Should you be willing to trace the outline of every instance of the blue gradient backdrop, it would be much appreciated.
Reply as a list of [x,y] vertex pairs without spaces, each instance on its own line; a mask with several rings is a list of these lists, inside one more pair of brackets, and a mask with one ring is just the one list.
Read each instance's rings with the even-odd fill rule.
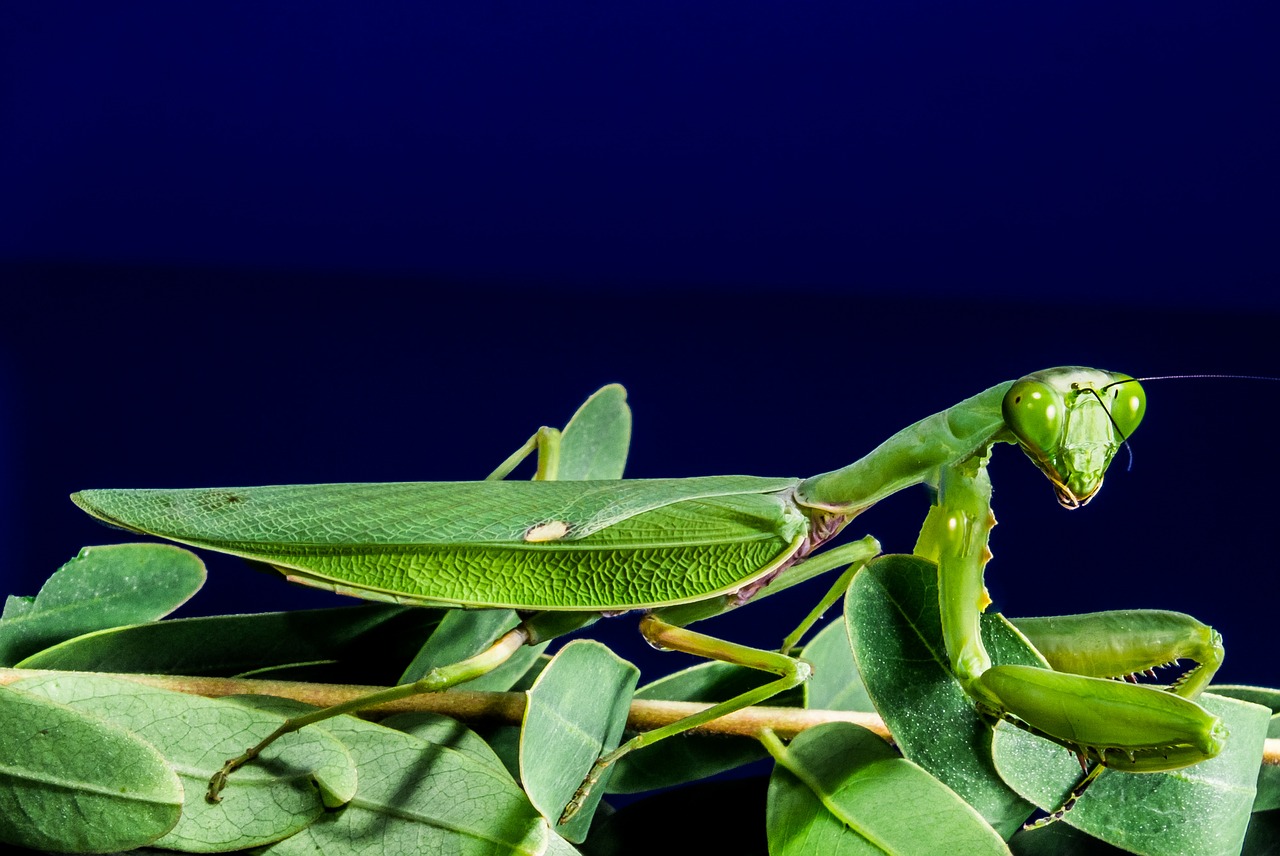
[[[1156,5],[875,3],[415,4],[25,4],[0,10],[0,574],[5,592],[28,593],[82,545],[119,540],[66,501],[73,489],[468,478],[484,474],[542,423],[561,424],[590,391],[608,380],[628,384],[638,420],[630,476],[811,474],[850,462],[899,427],[999,381],[1046,365],[1081,363],[1145,374],[1224,372],[1277,375],[1280,76],[1274,53],[1280,10],[1274,3],[1174,3]],[[1015,615],[1143,606],[1191,611],[1224,631],[1228,680],[1280,685],[1273,647],[1276,570],[1273,437],[1280,385],[1204,380],[1151,384],[1149,421],[1136,436],[1132,471],[1116,471],[1092,506],[1067,514],[1018,452],[1002,448],[993,464],[998,519],[989,581],[998,606]],[[184,613],[280,608],[330,601],[212,556],[210,585]],[[809,591],[723,619],[724,634],[772,645],[818,595]],[[908,551],[927,499],[914,491],[873,509],[859,526]],[[602,631],[647,670],[684,662],[647,651],[624,618]]]

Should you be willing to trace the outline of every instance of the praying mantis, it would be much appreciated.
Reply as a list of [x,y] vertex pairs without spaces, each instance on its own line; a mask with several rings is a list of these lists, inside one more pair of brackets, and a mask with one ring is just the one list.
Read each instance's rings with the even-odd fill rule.
[[[278,736],[321,719],[408,695],[443,690],[486,673],[519,649],[579,629],[605,615],[640,610],[640,631],[653,645],[773,673],[775,680],[670,725],[640,734],[600,758],[560,817],[573,818],[604,771],[626,754],[759,702],[806,681],[810,667],[788,651],[880,547],[872,538],[831,547],[830,543],[859,513],[892,494],[923,483],[936,491],[915,552],[937,563],[943,636],[950,669],[980,712],[1011,721],[1104,767],[1136,773],[1175,770],[1216,756],[1228,736],[1222,722],[1194,701],[1222,662],[1219,634],[1184,614],[1148,610],[1018,621],[1018,627],[1051,668],[991,664],[978,622],[989,601],[983,582],[992,517],[987,460],[1000,442],[1018,445],[1049,480],[1061,505],[1079,509],[1095,495],[1116,452],[1144,417],[1145,396],[1139,383],[1127,375],[1079,367],[1059,367],[1002,383],[903,429],[853,464],[806,479],[732,476],[622,481],[620,470],[587,480],[559,480],[559,431],[543,428],[484,482],[314,485],[176,490],[88,490],[72,495],[77,506],[111,525],[271,565],[290,580],[362,598],[436,607],[520,609],[524,621],[474,658],[434,670],[415,683],[291,720],[223,768],[210,784],[208,799],[216,800],[228,777]],[[845,565],[849,567],[780,652],[752,649],[691,631],[686,626]],[[1198,663],[1166,690],[1113,681],[1181,658]],[[537,452],[539,472],[532,482],[503,480],[523,458]]]

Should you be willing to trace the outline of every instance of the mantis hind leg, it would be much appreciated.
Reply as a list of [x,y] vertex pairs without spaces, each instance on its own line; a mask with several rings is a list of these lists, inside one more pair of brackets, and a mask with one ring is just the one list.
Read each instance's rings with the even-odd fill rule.
[[658,649],[680,651],[711,659],[777,674],[777,679],[665,726],[640,734],[598,759],[566,807],[559,821],[562,825],[576,814],[593,788],[607,769],[625,755],[666,738],[683,733],[741,709],[763,702],[806,681],[812,672],[808,663],[783,654],[755,649],[691,631],[667,622],[652,612],[641,618],[640,629],[647,640]]
[[269,735],[237,757],[228,760],[211,778],[205,798],[210,803],[218,802],[232,772],[253,760],[265,749],[279,738],[307,726],[336,716],[356,712],[419,694],[444,690],[487,673],[502,664],[517,650],[529,641],[530,635],[523,624],[504,634],[492,645],[480,653],[454,664],[433,669],[418,681],[367,694],[349,701],[288,719]]
[[561,433],[558,429],[543,426],[518,449],[507,458],[491,473],[484,479],[488,481],[505,479],[527,456],[536,452],[537,456],[537,469],[534,480],[556,480],[558,476],[561,444]]
[[207,802],[218,802],[232,772],[253,760],[267,747],[281,737],[309,725],[340,715],[357,712],[417,695],[443,691],[487,674],[500,666],[524,645],[535,645],[593,623],[600,617],[598,613],[584,612],[540,612],[528,617],[514,628],[504,633],[492,644],[478,653],[454,663],[434,668],[415,681],[364,695],[338,705],[327,707],[288,719],[269,735],[237,757],[228,760],[210,781],[206,796]]
[[490,474],[485,480],[498,480],[506,477],[530,454],[537,452],[537,468],[534,480],[610,480],[622,478],[631,435],[631,414],[626,402],[626,392],[619,384],[609,384],[591,395],[578,409],[562,431],[551,427],[542,427]]

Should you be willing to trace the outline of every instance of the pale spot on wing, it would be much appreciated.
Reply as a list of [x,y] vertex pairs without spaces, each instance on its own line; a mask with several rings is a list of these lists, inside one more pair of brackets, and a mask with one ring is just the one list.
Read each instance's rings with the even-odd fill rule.
[[569,523],[559,520],[553,520],[533,526],[525,532],[523,538],[525,542],[535,543],[559,540],[569,532]]

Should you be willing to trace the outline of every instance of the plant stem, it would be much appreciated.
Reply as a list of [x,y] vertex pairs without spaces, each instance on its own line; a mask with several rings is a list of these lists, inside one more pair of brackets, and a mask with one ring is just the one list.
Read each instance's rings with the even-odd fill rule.
[[[109,674],[108,677],[123,679],[154,687],[209,697],[249,694],[283,697],[322,707],[334,706],[385,688],[365,686],[248,679],[157,675]],[[698,728],[698,732],[755,737],[767,727],[787,740],[808,727],[834,721],[855,722],[889,739],[889,733],[878,716],[872,713],[757,706],[728,715]],[[380,715],[408,712],[435,712],[468,721],[483,721],[519,724],[523,716],[525,697],[523,693],[503,693],[452,690],[445,692],[420,694],[381,705],[375,711]],[[628,719],[628,729],[647,732],[708,708],[711,704],[703,703],[634,699]],[[26,677],[84,674],[72,672],[0,668],[0,686]]]
[[[277,696],[323,707],[333,706],[385,688],[369,686],[247,679],[158,675],[106,674],[111,677],[134,681],[149,686],[208,697],[248,694]],[[873,713],[784,707],[754,706],[733,713],[699,727],[695,733],[759,737],[767,728],[786,741],[807,728],[830,722],[852,722],[873,731],[888,741],[892,737],[879,716]],[[518,725],[523,717],[525,694],[458,690],[421,694],[378,706],[378,715],[408,712],[435,712],[469,722],[499,722]],[[626,727],[635,731],[649,731],[713,706],[702,703],[633,699]],[[73,672],[0,668],[0,687],[26,677],[86,674]],[[1265,745],[1263,763],[1280,767],[1280,738],[1268,738]]]

